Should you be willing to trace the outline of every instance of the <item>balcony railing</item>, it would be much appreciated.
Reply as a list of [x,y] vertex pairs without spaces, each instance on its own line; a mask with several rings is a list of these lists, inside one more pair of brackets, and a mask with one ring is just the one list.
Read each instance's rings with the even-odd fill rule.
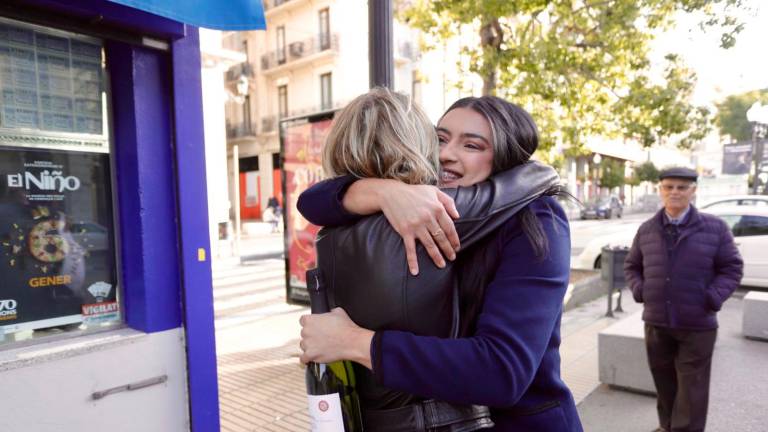
[[293,0],[264,0],[263,5],[264,3],[264,9],[265,11],[282,5],[291,1]]
[[261,133],[268,133],[275,132],[277,129],[278,120],[276,116],[269,116],[267,117],[262,117],[261,122]]
[[245,76],[249,78],[254,77],[254,68],[250,63],[244,62],[236,65],[230,68],[226,73],[226,81],[230,82],[238,80],[240,76]]
[[326,51],[338,51],[338,34],[333,34],[325,34],[299,41],[292,42],[286,45],[285,50],[269,52],[261,57],[261,69],[265,71],[312,55]]
[[255,128],[250,123],[242,122],[244,123],[231,124],[227,124],[227,138],[231,139],[238,138],[251,137],[255,136]]

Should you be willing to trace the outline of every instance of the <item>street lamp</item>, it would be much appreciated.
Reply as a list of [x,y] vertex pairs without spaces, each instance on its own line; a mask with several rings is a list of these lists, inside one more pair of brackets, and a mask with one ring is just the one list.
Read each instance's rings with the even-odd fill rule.
[[[239,177],[240,179],[239,162],[239,147],[237,143],[232,146],[233,168],[233,188],[235,205],[234,206],[234,225],[235,237],[234,245],[235,255],[240,256],[241,234],[240,186]],[[237,93],[234,99],[237,104],[242,105],[247,102],[245,97],[249,94],[250,84],[247,76],[241,74],[235,85]],[[250,124],[250,118],[245,118],[246,115],[250,116],[250,106],[243,110],[243,125]]]
[[602,160],[602,158],[600,154],[596,152],[592,160],[596,167],[594,173],[593,178],[593,182],[595,190],[595,197],[598,197],[600,195],[599,192],[598,184],[599,180],[599,167]]
[[755,154],[755,168],[753,180],[753,188],[752,193],[757,195],[763,160],[764,143],[762,140],[768,133],[768,105],[763,105],[759,102],[755,102],[746,113],[747,119],[752,125],[753,154]]
[[244,75],[240,75],[240,76],[236,84],[236,87],[238,95],[242,97],[246,96],[248,93],[249,87],[249,83],[248,78]]

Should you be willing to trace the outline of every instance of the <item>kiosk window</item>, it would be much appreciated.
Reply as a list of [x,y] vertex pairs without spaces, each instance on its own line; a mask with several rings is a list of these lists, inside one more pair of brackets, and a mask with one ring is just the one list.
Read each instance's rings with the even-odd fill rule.
[[110,167],[110,153],[105,108],[106,92],[101,40],[53,30],[0,18],[0,192],[0,346],[15,342],[68,331],[102,329],[122,322],[117,280]]

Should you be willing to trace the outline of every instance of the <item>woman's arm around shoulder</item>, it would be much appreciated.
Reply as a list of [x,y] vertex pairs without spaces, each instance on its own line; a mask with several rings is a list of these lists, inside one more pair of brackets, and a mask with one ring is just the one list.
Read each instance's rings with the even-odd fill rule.
[[347,175],[324,180],[313,185],[300,194],[297,203],[297,208],[304,218],[313,224],[320,226],[339,226],[354,223],[363,215],[351,212],[344,208],[342,201],[348,189],[354,184],[357,179],[351,175]]
[[297,205],[299,212],[311,223],[321,226],[340,226],[354,223],[363,216],[382,212],[394,229],[403,239],[408,265],[412,274],[418,274],[418,261],[416,253],[416,240],[420,241],[435,264],[440,267],[445,266],[444,255],[453,260],[460,244],[452,218],[459,218],[452,198],[434,186],[426,185],[408,185],[396,180],[367,178],[361,180],[348,175],[322,181],[309,188],[300,195]]

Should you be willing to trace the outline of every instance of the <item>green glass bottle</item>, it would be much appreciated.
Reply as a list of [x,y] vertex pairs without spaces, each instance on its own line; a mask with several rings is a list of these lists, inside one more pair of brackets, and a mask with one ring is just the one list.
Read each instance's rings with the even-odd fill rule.
[[[355,386],[355,379],[353,366],[350,361],[338,361],[327,364],[311,362],[307,364],[305,377],[308,400],[308,409],[311,422],[311,432],[359,432],[363,430],[359,399]],[[311,269],[306,272],[307,286],[310,298],[311,312],[315,314],[330,312],[326,293],[321,274],[319,269]]]

